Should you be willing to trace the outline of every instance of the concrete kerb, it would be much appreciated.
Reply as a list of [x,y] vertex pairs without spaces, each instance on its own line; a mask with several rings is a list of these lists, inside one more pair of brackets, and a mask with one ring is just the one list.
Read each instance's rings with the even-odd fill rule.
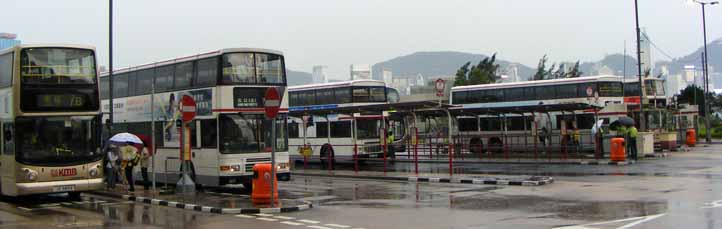
[[296,176],[308,176],[333,177],[363,179],[384,180],[399,181],[414,182],[437,183],[448,183],[471,184],[503,185],[522,186],[539,186],[553,183],[554,181],[553,177],[543,176],[533,176],[527,179],[521,180],[486,178],[481,179],[477,178],[449,178],[427,177],[408,177],[386,176],[371,176],[349,175],[314,174],[296,173],[292,174]]
[[[616,162],[609,160],[577,160],[573,159],[563,160],[555,159],[551,161],[546,159],[530,160],[497,159],[491,160],[487,159],[481,160],[465,160],[454,160],[453,164],[539,164],[562,165],[625,165],[636,164],[630,161],[620,162]],[[448,163],[448,160],[434,160],[424,159],[417,162],[421,164]],[[407,159],[395,159],[395,162],[400,163],[415,163],[415,161]],[[666,157],[666,154],[662,156],[656,154],[652,157]]]
[[271,213],[282,213],[300,211],[309,209],[314,207],[310,201],[302,201],[303,204],[288,207],[272,208],[222,208],[183,203],[178,202],[131,195],[114,194],[102,192],[89,192],[93,194],[115,198],[117,198],[140,203],[164,206],[209,213],[224,214],[248,214]]

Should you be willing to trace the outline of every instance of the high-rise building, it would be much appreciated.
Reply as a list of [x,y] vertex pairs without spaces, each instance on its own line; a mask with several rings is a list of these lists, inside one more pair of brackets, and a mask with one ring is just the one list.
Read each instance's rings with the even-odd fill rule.
[[327,82],[327,78],[325,72],[325,71],[327,68],[327,66],[317,65],[318,66],[313,66],[312,79],[313,83],[325,83]]
[[12,47],[21,43],[21,41],[16,39],[17,37],[17,35],[16,34],[8,33],[0,33],[0,50],[1,50]]
[[651,45],[649,36],[646,34],[646,30],[644,29],[643,28],[641,33],[640,40],[640,57],[641,55],[640,61],[641,59],[642,74],[645,74],[648,70],[651,74],[652,67],[651,50]]
[[371,65],[365,64],[354,64],[350,65],[350,80],[367,79],[372,79],[372,76]]
[[382,72],[383,81],[384,81],[386,85],[391,85],[393,82],[393,75],[392,71],[388,69],[384,69]]

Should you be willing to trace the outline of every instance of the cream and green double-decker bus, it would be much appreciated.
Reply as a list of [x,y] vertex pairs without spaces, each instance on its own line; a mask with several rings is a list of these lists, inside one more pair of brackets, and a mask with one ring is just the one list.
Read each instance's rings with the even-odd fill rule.
[[82,191],[98,189],[102,187],[102,154],[100,149],[99,130],[100,107],[95,52],[94,47],[78,45],[21,45],[0,51],[0,154],[0,189],[2,194],[10,196],[66,192],[76,197]]

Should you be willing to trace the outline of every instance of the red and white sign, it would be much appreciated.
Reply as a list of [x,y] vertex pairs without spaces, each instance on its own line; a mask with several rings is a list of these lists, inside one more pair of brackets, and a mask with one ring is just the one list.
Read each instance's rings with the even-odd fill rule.
[[194,119],[195,118],[197,109],[195,100],[190,96],[188,95],[183,95],[182,99],[181,100],[181,107],[180,107],[182,114],[182,119],[184,122],[188,122]]
[[441,79],[437,79],[435,82],[435,88],[437,92],[437,96],[441,97],[443,94],[445,87],[445,80]]
[[77,169],[75,168],[64,168],[62,169],[51,169],[51,175],[52,177],[65,176],[73,176],[77,175]]
[[264,99],[264,106],[265,114],[266,118],[271,119],[272,119],[276,117],[279,110],[280,105],[281,101],[280,102],[280,97],[275,87],[271,87],[266,90],[266,91]]

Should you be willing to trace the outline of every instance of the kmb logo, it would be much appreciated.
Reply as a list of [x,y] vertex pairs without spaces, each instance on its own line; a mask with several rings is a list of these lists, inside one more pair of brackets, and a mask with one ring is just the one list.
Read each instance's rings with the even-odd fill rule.
[[77,169],[75,168],[66,168],[62,169],[52,169],[51,172],[51,176],[55,177],[60,176],[73,176],[77,175]]

